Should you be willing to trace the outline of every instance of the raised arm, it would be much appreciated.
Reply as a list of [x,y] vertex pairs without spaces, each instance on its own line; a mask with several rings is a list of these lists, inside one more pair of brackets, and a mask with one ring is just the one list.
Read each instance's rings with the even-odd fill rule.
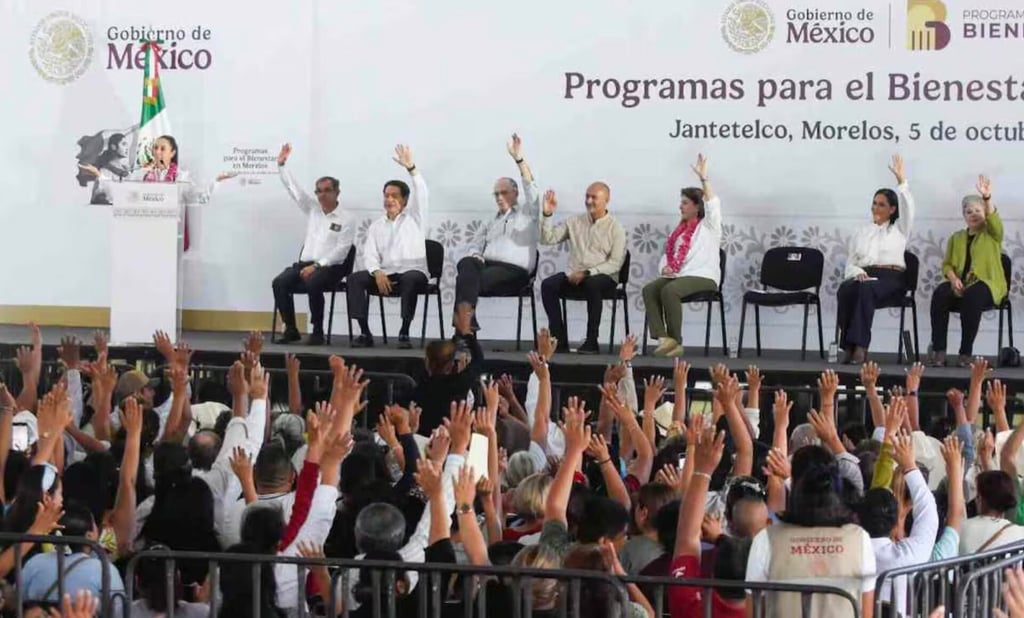
[[[939,522],[934,495],[930,491],[922,473],[916,466],[915,455],[912,438],[905,430],[894,442],[895,456],[902,471],[911,496],[913,507],[913,523],[909,536],[901,542],[912,547],[912,556],[930,556],[937,535]],[[958,484],[954,479],[950,479],[950,484]]]
[[19,347],[16,353],[15,363],[22,375],[22,389],[17,398],[17,404],[20,410],[35,410],[38,400],[38,389],[42,365],[42,351],[41,332],[36,324],[30,322],[29,327],[32,340],[32,347]]
[[960,441],[957,436],[947,436],[944,441],[941,450],[945,463],[948,482],[947,490],[948,494],[947,520],[946,525],[959,533],[966,514],[966,506],[964,496],[964,463],[962,457],[962,449]]
[[701,554],[701,526],[705,513],[707,494],[711,479],[721,460],[724,448],[725,432],[715,433],[714,427],[707,427],[699,435],[693,456],[695,460],[693,477],[685,494],[680,508],[674,552],[674,556],[695,556],[699,558]]
[[553,190],[549,190],[544,193],[540,235],[540,243],[546,245],[552,245],[560,243],[567,239],[569,234],[567,223],[552,224],[551,219],[557,207],[557,198],[556,194]]
[[688,372],[691,364],[676,357],[673,367],[673,388],[674,392],[673,423],[686,421],[686,391],[688,383]]
[[1004,444],[999,455],[1000,469],[1010,475],[1012,478],[1017,479],[1020,474],[1017,467],[1017,455],[1024,441],[1024,422],[1018,424]]
[[586,451],[588,455],[596,461],[600,468],[607,492],[609,497],[618,502],[628,511],[631,507],[630,496],[617,467],[610,454],[608,445],[603,436],[595,434],[592,436]]
[[490,564],[487,547],[473,507],[476,495],[476,472],[466,464],[459,471],[454,488],[456,509],[463,546],[470,564],[478,566],[486,566]]
[[404,167],[409,174],[412,182],[411,193],[406,209],[412,218],[424,226],[428,216],[429,198],[429,192],[425,181],[418,170],[410,146],[400,144],[395,147],[395,155],[392,160]]
[[884,425],[884,409],[883,404],[877,390],[877,379],[879,375],[879,368],[877,364],[869,361],[862,365],[860,373],[860,381],[865,388],[872,419],[872,423],[874,427],[880,427]]
[[288,400],[289,410],[293,413],[298,414],[302,414],[303,408],[300,377],[300,370],[301,364],[297,356],[286,352],[285,361],[287,370],[288,386]]
[[567,526],[566,511],[568,504],[575,472],[582,461],[582,456],[591,438],[591,430],[585,421],[585,410],[583,404],[574,397],[570,397],[564,410],[565,426],[564,431],[566,443],[565,455],[550,487],[545,506],[545,521],[555,521]]
[[970,385],[966,401],[967,421],[973,424],[976,420],[980,411],[982,395],[982,389],[984,381],[991,370],[987,360],[982,357],[976,357],[970,365],[971,372]]
[[295,180],[292,174],[286,166],[287,161],[292,151],[291,143],[287,143],[282,146],[277,159],[280,178],[288,193],[302,211],[308,213],[311,209],[319,207],[318,202],[304,191]]
[[1011,429],[1006,412],[1006,386],[999,379],[988,382],[985,396],[987,404],[992,413],[997,432],[1007,431]]
[[522,144],[520,136],[516,133],[513,133],[511,139],[506,146],[509,154],[518,167],[524,186],[525,199],[527,206],[532,212],[536,212],[539,202],[539,196],[536,190],[535,180],[531,168],[526,162],[522,152]]
[[[4,474],[7,460],[12,445],[13,423],[13,416],[15,412],[15,399],[8,391],[6,385],[0,382],[0,475]],[[0,485],[0,503],[7,504],[7,499],[1,482]]]
[[704,194],[705,205],[718,197],[713,193],[708,173],[707,159],[702,154],[698,154],[697,160],[691,167],[700,180]]
[[979,175],[978,181],[976,186],[982,198],[985,207],[986,223],[987,231],[997,242],[1001,243],[1004,235],[1004,227],[1001,218],[992,203],[991,186],[991,181],[986,175]]
[[897,191],[901,197],[900,214],[896,224],[908,239],[909,238],[914,222],[916,212],[914,199],[909,189],[905,169],[904,162],[901,156],[897,154],[893,156],[889,169],[893,174],[897,182]]
[[793,403],[788,400],[788,394],[782,389],[776,391],[773,406],[773,419],[774,423],[773,440],[772,444],[773,448],[781,451],[783,455],[788,456],[788,430],[790,413]]
[[636,414],[621,400],[612,384],[606,384],[601,387],[602,395],[618,420],[621,428],[629,435],[630,443],[635,450],[635,458],[628,466],[631,473],[643,484],[649,481],[653,464],[654,453],[652,444],[648,441],[642,429],[636,419]]
[[127,398],[122,416],[122,423],[126,433],[125,445],[120,469],[119,482],[112,519],[112,524],[117,542],[118,551],[122,556],[130,553],[134,542],[133,533],[136,521],[136,479],[139,466],[141,446],[142,412],[135,398]]
[[547,438],[549,429],[551,401],[551,391],[550,372],[546,360],[533,351],[528,356],[528,360],[538,380],[538,394],[536,406],[534,410],[530,436],[531,441],[539,444],[546,453],[548,449],[548,442]]
[[734,376],[730,376],[728,380],[719,383],[715,395],[724,409],[730,432],[736,452],[736,457],[733,468],[733,476],[748,476],[752,474],[753,464],[753,442],[742,413],[737,403],[737,395],[739,391],[738,379]]

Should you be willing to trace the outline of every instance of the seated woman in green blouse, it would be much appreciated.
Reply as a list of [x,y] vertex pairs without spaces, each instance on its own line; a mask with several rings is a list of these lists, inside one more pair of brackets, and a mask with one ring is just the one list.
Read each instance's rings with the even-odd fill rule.
[[929,364],[936,366],[944,366],[950,310],[958,310],[960,314],[962,333],[958,364],[965,367],[970,361],[982,314],[1002,302],[1008,293],[1002,261],[1003,224],[991,201],[991,183],[983,174],[976,185],[980,195],[969,195],[962,200],[962,213],[968,228],[955,232],[949,239],[942,267],[943,274],[947,280],[934,290],[931,302],[932,339]]

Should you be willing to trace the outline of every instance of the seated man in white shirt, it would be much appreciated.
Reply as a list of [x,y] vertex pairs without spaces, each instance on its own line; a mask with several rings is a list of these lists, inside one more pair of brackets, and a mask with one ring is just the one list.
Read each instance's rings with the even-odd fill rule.
[[409,328],[415,314],[418,296],[426,290],[428,273],[425,242],[426,217],[428,208],[428,190],[422,175],[417,172],[410,147],[400,144],[396,149],[395,161],[407,169],[412,181],[412,189],[402,180],[390,180],[385,183],[383,193],[385,215],[373,222],[368,229],[363,253],[364,269],[349,276],[347,283],[347,297],[349,317],[358,322],[361,333],[354,343],[354,347],[372,347],[374,343],[368,322],[369,294],[389,295],[398,294],[401,298],[401,327],[399,333],[399,348],[410,349]]
[[[486,223],[483,237],[459,263],[456,281],[455,306],[466,301],[475,307],[479,295],[515,294],[528,283],[530,271],[534,268],[539,231],[539,191],[531,170],[521,154],[521,139],[514,133],[507,150],[518,166],[522,177],[525,200],[523,204],[518,203],[519,189],[514,179],[505,177],[497,179],[494,186],[494,198],[498,208],[496,216]],[[479,328],[474,314],[474,329]]]
[[305,291],[308,295],[312,333],[307,340],[308,345],[322,345],[324,341],[323,331],[324,293],[343,278],[351,266],[344,264],[354,240],[354,226],[349,215],[339,208],[339,180],[326,175],[316,181],[315,200],[301,189],[285,166],[291,151],[291,144],[285,144],[279,153],[278,162],[281,178],[290,196],[307,216],[306,235],[299,260],[283,270],[273,281],[272,285],[276,304],[284,326],[284,332],[277,342],[292,343],[301,339],[296,325],[293,293]]

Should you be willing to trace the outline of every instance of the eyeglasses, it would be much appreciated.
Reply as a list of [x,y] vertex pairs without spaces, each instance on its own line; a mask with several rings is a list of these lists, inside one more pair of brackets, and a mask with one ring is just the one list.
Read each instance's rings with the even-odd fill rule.
[[331,188],[326,189],[316,188],[315,191],[316,194],[333,193],[335,189]]

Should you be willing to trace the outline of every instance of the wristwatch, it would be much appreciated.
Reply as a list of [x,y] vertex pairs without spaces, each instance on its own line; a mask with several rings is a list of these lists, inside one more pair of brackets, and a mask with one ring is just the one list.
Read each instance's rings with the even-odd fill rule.
[[458,515],[464,515],[474,513],[473,505],[465,503],[458,505],[457,510]]

